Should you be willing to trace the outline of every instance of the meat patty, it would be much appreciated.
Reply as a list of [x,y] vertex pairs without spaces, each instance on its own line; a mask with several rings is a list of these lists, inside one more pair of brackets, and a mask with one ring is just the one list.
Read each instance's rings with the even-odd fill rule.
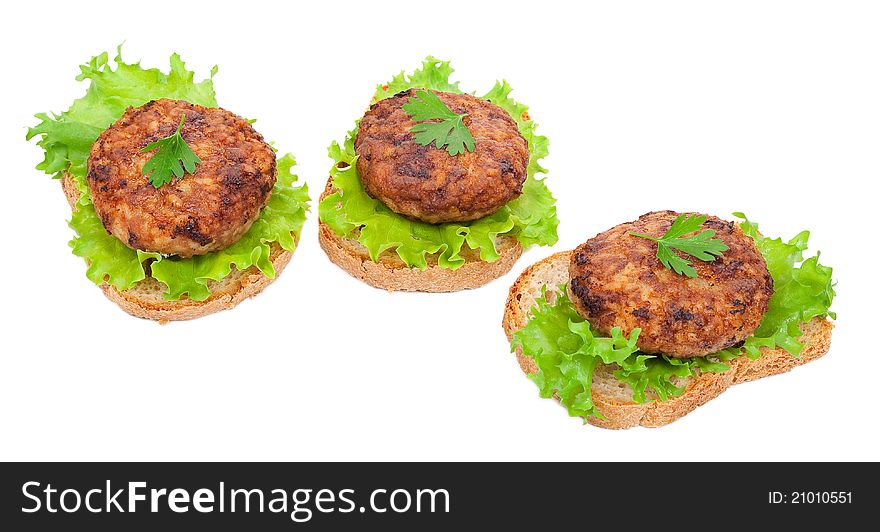
[[701,229],[714,229],[716,237],[730,248],[714,261],[704,262],[674,251],[692,262],[698,276],[691,279],[664,267],[657,257],[657,242],[629,235],[634,232],[659,237],[664,235],[679,214],[671,211],[646,213],[636,221],[622,224],[600,234],[578,247],[572,255],[569,271],[571,279],[569,291],[577,310],[600,332],[606,335],[617,325],[627,334],[635,328],[642,329],[636,345],[645,353],[661,353],[676,357],[705,356],[739,343],[754,333],[767,310],[773,291],[773,281],[763,257],[750,237],[746,236],[737,224],[709,216]]
[[[161,99],[126,111],[120,119],[101,134],[92,147],[88,161],[88,183],[95,209],[106,230],[131,248],[188,257],[226,248],[240,239],[256,219],[270,197],[277,175],[275,155],[270,147],[245,119],[223,109],[209,108],[180,101]],[[139,152],[149,143],[174,134],[182,114],[186,114],[181,133],[186,143],[202,161],[193,172],[155,189],[141,168],[156,152]]]
[[416,124],[402,107],[416,92],[411,89],[374,104],[361,120],[355,142],[355,150],[359,156],[356,166],[366,192],[400,214],[430,223],[463,222],[474,220],[491,214],[521,194],[529,159],[528,144],[519,132],[516,123],[504,110],[492,103],[466,94],[434,92],[456,114],[467,113],[464,122],[475,140],[475,150],[452,156],[434,145],[422,146],[416,143],[410,129]]

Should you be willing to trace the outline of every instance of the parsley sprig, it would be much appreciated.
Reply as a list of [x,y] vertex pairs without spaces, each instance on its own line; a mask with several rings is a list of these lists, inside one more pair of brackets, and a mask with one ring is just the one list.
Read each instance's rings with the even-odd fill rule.
[[651,240],[658,244],[657,257],[665,267],[680,275],[684,275],[690,278],[696,278],[697,274],[690,261],[680,256],[671,250],[676,249],[704,262],[713,261],[729,248],[719,239],[713,239],[717,231],[709,229],[699,232],[691,236],[685,237],[683,235],[697,231],[706,220],[707,216],[680,214],[663,236],[658,238],[639,233],[629,233],[630,235]]
[[139,151],[144,152],[159,150],[142,166],[142,174],[147,175],[150,182],[156,189],[172,180],[172,174],[178,178],[184,176],[184,170],[191,174],[195,172],[196,165],[201,163],[199,157],[194,154],[182,137],[181,130],[185,120],[185,114],[182,114],[179,124],[174,134],[151,143]]
[[[451,157],[466,151],[474,152],[475,146],[475,141],[463,120],[468,114],[457,114],[448,108],[444,102],[433,92],[424,90],[416,91],[415,97],[408,100],[402,107],[414,120],[422,123],[417,124],[409,131],[416,133],[414,141],[418,144],[426,147],[433,142],[438,149],[445,147]],[[440,120],[438,122],[424,122],[424,121]]]

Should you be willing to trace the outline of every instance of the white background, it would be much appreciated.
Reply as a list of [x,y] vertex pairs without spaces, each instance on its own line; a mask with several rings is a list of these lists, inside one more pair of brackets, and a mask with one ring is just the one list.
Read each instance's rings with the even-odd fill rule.
[[[204,3],[167,2],[13,3],[3,13],[2,140],[2,366],[0,370],[0,459],[71,460],[820,460],[878,459],[876,390],[880,382],[876,330],[878,235],[874,215],[880,164],[880,16],[871,2],[445,2]],[[84,262],[69,252],[68,208],[57,182],[33,169],[42,152],[23,138],[35,112],[64,111],[87,87],[74,81],[79,63],[124,41],[126,58],[162,68],[177,50],[201,78],[219,63],[215,84],[220,105],[257,121],[258,130],[299,159],[298,173],[317,197],[328,175],[327,145],[347,131],[367,105],[375,86],[402,69],[413,70],[428,53],[452,60],[463,89],[485,92],[496,79],[507,78],[551,142],[548,185],[559,200],[560,242],[554,249],[532,248],[506,277],[478,290],[453,294],[391,294],[365,286],[330,263],[317,245],[315,205],[289,269],[264,293],[229,312],[163,326],[124,314],[86,279]],[[581,243],[603,229],[656,209],[697,210],[725,217],[742,209],[768,234],[789,237],[806,227],[839,282],[833,347],[825,358],[784,375],[736,387],[664,429],[609,431],[583,425],[552,401],[539,399],[536,387],[520,372],[499,325],[508,287],[528,264]]]

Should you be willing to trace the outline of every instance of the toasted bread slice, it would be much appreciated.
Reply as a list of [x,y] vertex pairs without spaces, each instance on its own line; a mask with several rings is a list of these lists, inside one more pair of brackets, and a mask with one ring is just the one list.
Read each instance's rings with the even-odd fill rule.
[[[801,341],[806,343],[799,359],[780,349],[762,349],[762,356],[756,361],[742,356],[730,362],[731,369],[722,373],[702,373],[695,377],[681,379],[675,384],[687,386],[685,392],[677,397],[662,401],[648,393],[650,401],[640,404],[633,401],[631,388],[613,377],[613,366],[599,366],[594,375],[592,391],[593,401],[606,419],[588,418],[588,423],[605,428],[620,429],[637,426],[658,427],[672,422],[716,397],[732,385],[789,371],[796,366],[812,361],[826,354],[830,346],[833,323],[827,319],[816,318],[800,326],[804,334]],[[570,251],[552,255],[527,268],[511,287],[506,304],[502,325],[508,339],[512,339],[513,333],[527,325],[530,311],[541,296],[543,286],[547,286],[548,300],[552,300],[557,286],[569,280]],[[522,370],[528,374],[536,373],[538,369],[533,359],[524,355],[518,347],[515,355]]]
[[[507,273],[523,252],[523,248],[515,237],[502,235],[497,238],[496,245],[501,257],[492,263],[479,259],[479,253],[466,247],[460,254],[465,260],[465,264],[455,270],[440,267],[437,263],[437,254],[426,257],[428,265],[425,270],[408,267],[393,250],[384,251],[375,263],[370,257],[367,249],[355,239],[341,237],[319,220],[319,242],[331,261],[350,274],[374,287],[395,291],[450,292],[479,287]],[[324,199],[335,191],[329,179],[320,199]]]
[[[120,290],[106,283],[100,285],[106,297],[118,304],[123,310],[137,317],[154,320],[164,323],[171,321],[190,320],[233,307],[242,301],[257,294],[273,281],[254,266],[241,271],[233,268],[232,272],[220,281],[209,281],[208,286],[211,292],[209,298],[203,301],[196,301],[183,297],[178,300],[166,300],[162,295],[165,290],[164,285],[149,276],[128,290]],[[293,253],[284,249],[276,243],[271,243],[270,248],[270,259],[275,269],[277,278],[291,259]],[[72,209],[75,209],[79,194],[73,177],[66,173],[61,180],[62,188]]]

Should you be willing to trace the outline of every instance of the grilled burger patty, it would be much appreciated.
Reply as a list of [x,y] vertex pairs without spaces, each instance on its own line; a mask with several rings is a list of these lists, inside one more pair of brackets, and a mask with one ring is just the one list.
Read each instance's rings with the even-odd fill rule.
[[430,223],[459,222],[471,221],[491,214],[521,194],[529,159],[528,144],[519,132],[516,123],[504,110],[490,102],[469,95],[440,92],[434,92],[453,112],[469,114],[463,120],[475,140],[475,151],[450,156],[445,148],[439,149],[433,145],[423,146],[416,143],[410,129],[416,124],[402,107],[416,92],[411,89],[374,104],[361,120],[355,142],[357,169],[366,192],[400,214]]
[[642,329],[636,345],[645,353],[661,353],[676,357],[705,356],[739,343],[754,333],[767,310],[773,291],[773,281],[763,257],[752,240],[734,223],[709,216],[701,229],[715,229],[717,237],[730,248],[713,262],[704,262],[687,256],[698,274],[697,278],[688,278],[664,267],[657,257],[657,243],[628,234],[633,232],[662,237],[679,214],[671,211],[646,213],[635,221],[622,224],[600,234],[578,247],[572,255],[569,272],[571,279],[569,291],[577,310],[601,333],[607,335],[612,327],[619,326],[627,335],[634,328]]
[[[161,99],[127,110],[120,119],[101,134],[92,147],[88,161],[88,183],[94,207],[106,230],[131,248],[188,257],[226,248],[240,239],[256,219],[268,200],[275,183],[277,173],[275,156],[271,148],[246,120],[223,109],[205,107],[182,101]],[[156,189],[142,173],[141,168],[155,152],[140,153],[147,144],[175,133],[182,114],[186,114],[181,133],[186,143],[201,160],[194,173],[184,175]]]

